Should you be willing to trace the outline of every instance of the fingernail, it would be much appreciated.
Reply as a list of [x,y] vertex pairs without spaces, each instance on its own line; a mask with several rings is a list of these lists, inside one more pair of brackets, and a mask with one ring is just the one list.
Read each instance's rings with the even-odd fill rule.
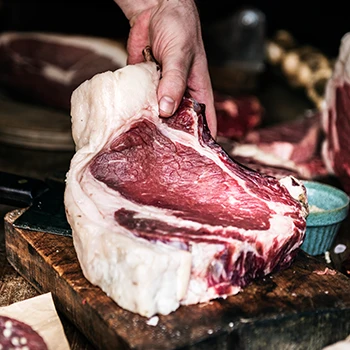
[[160,110],[166,114],[171,115],[174,113],[174,108],[175,104],[174,100],[170,97],[169,96],[165,96],[161,98],[159,105]]

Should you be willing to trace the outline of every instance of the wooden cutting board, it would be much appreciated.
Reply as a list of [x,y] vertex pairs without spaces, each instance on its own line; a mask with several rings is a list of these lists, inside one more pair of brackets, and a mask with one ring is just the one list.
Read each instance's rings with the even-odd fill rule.
[[197,305],[182,307],[168,316],[160,316],[156,325],[150,325],[148,319],[121,309],[97,287],[90,284],[83,276],[73,246],[71,238],[44,233],[28,231],[15,228],[12,223],[20,214],[19,210],[7,214],[5,218],[5,236],[8,261],[22,275],[40,292],[52,292],[56,307],[74,323],[98,349],[145,349],[149,350],[164,349],[231,349],[311,349],[316,350],[346,337],[350,332],[350,279],[338,272],[334,274],[322,274],[326,268],[325,264],[301,252],[294,263],[290,268],[266,277],[251,284],[236,296]]

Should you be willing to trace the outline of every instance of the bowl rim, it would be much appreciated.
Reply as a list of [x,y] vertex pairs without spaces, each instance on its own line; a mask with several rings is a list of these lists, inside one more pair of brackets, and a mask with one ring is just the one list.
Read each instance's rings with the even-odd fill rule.
[[307,191],[307,185],[311,185],[314,184],[317,186],[324,187],[322,188],[327,188],[340,195],[345,202],[346,203],[342,205],[332,209],[314,212],[309,212],[309,217],[310,215],[315,216],[319,216],[327,214],[331,214],[334,212],[344,211],[344,210],[348,211],[350,202],[350,196],[344,191],[343,190],[331,185],[316,181],[304,180],[306,181],[302,181]]

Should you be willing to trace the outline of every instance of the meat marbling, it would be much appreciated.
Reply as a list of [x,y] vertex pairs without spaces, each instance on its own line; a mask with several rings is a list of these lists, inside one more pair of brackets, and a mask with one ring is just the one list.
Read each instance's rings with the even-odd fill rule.
[[159,118],[156,90],[160,79],[156,63],[146,62],[109,72],[102,73],[85,82],[73,92],[71,113],[73,138],[76,144],[76,152],[72,160],[66,181],[65,202],[67,217],[72,229],[75,249],[84,274],[91,283],[97,285],[122,307],[147,317],[157,314],[168,314],[181,306],[236,294],[253,279],[290,266],[304,238],[308,208],[304,185],[292,176],[278,180],[243,167],[230,158],[211,137],[205,121],[204,107],[189,96],[184,96],[180,107],[172,118]]

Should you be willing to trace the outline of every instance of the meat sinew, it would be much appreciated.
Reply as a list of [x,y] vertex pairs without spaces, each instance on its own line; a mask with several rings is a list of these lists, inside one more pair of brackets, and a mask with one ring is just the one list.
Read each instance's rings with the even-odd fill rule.
[[253,279],[290,265],[303,241],[306,226],[307,202],[303,185],[291,176],[279,181],[275,178],[261,175],[234,162],[211,137],[205,122],[204,107],[189,97],[184,97],[181,106],[172,118],[159,118],[156,92],[159,80],[159,72],[155,63],[147,62],[127,67],[114,71],[98,74],[75,90],[72,96],[72,129],[77,151],[72,160],[66,183],[65,202],[68,220],[72,228],[75,248],[84,274],[90,282],[101,287],[121,307],[148,317],[157,314],[168,314],[181,306],[236,294]]

